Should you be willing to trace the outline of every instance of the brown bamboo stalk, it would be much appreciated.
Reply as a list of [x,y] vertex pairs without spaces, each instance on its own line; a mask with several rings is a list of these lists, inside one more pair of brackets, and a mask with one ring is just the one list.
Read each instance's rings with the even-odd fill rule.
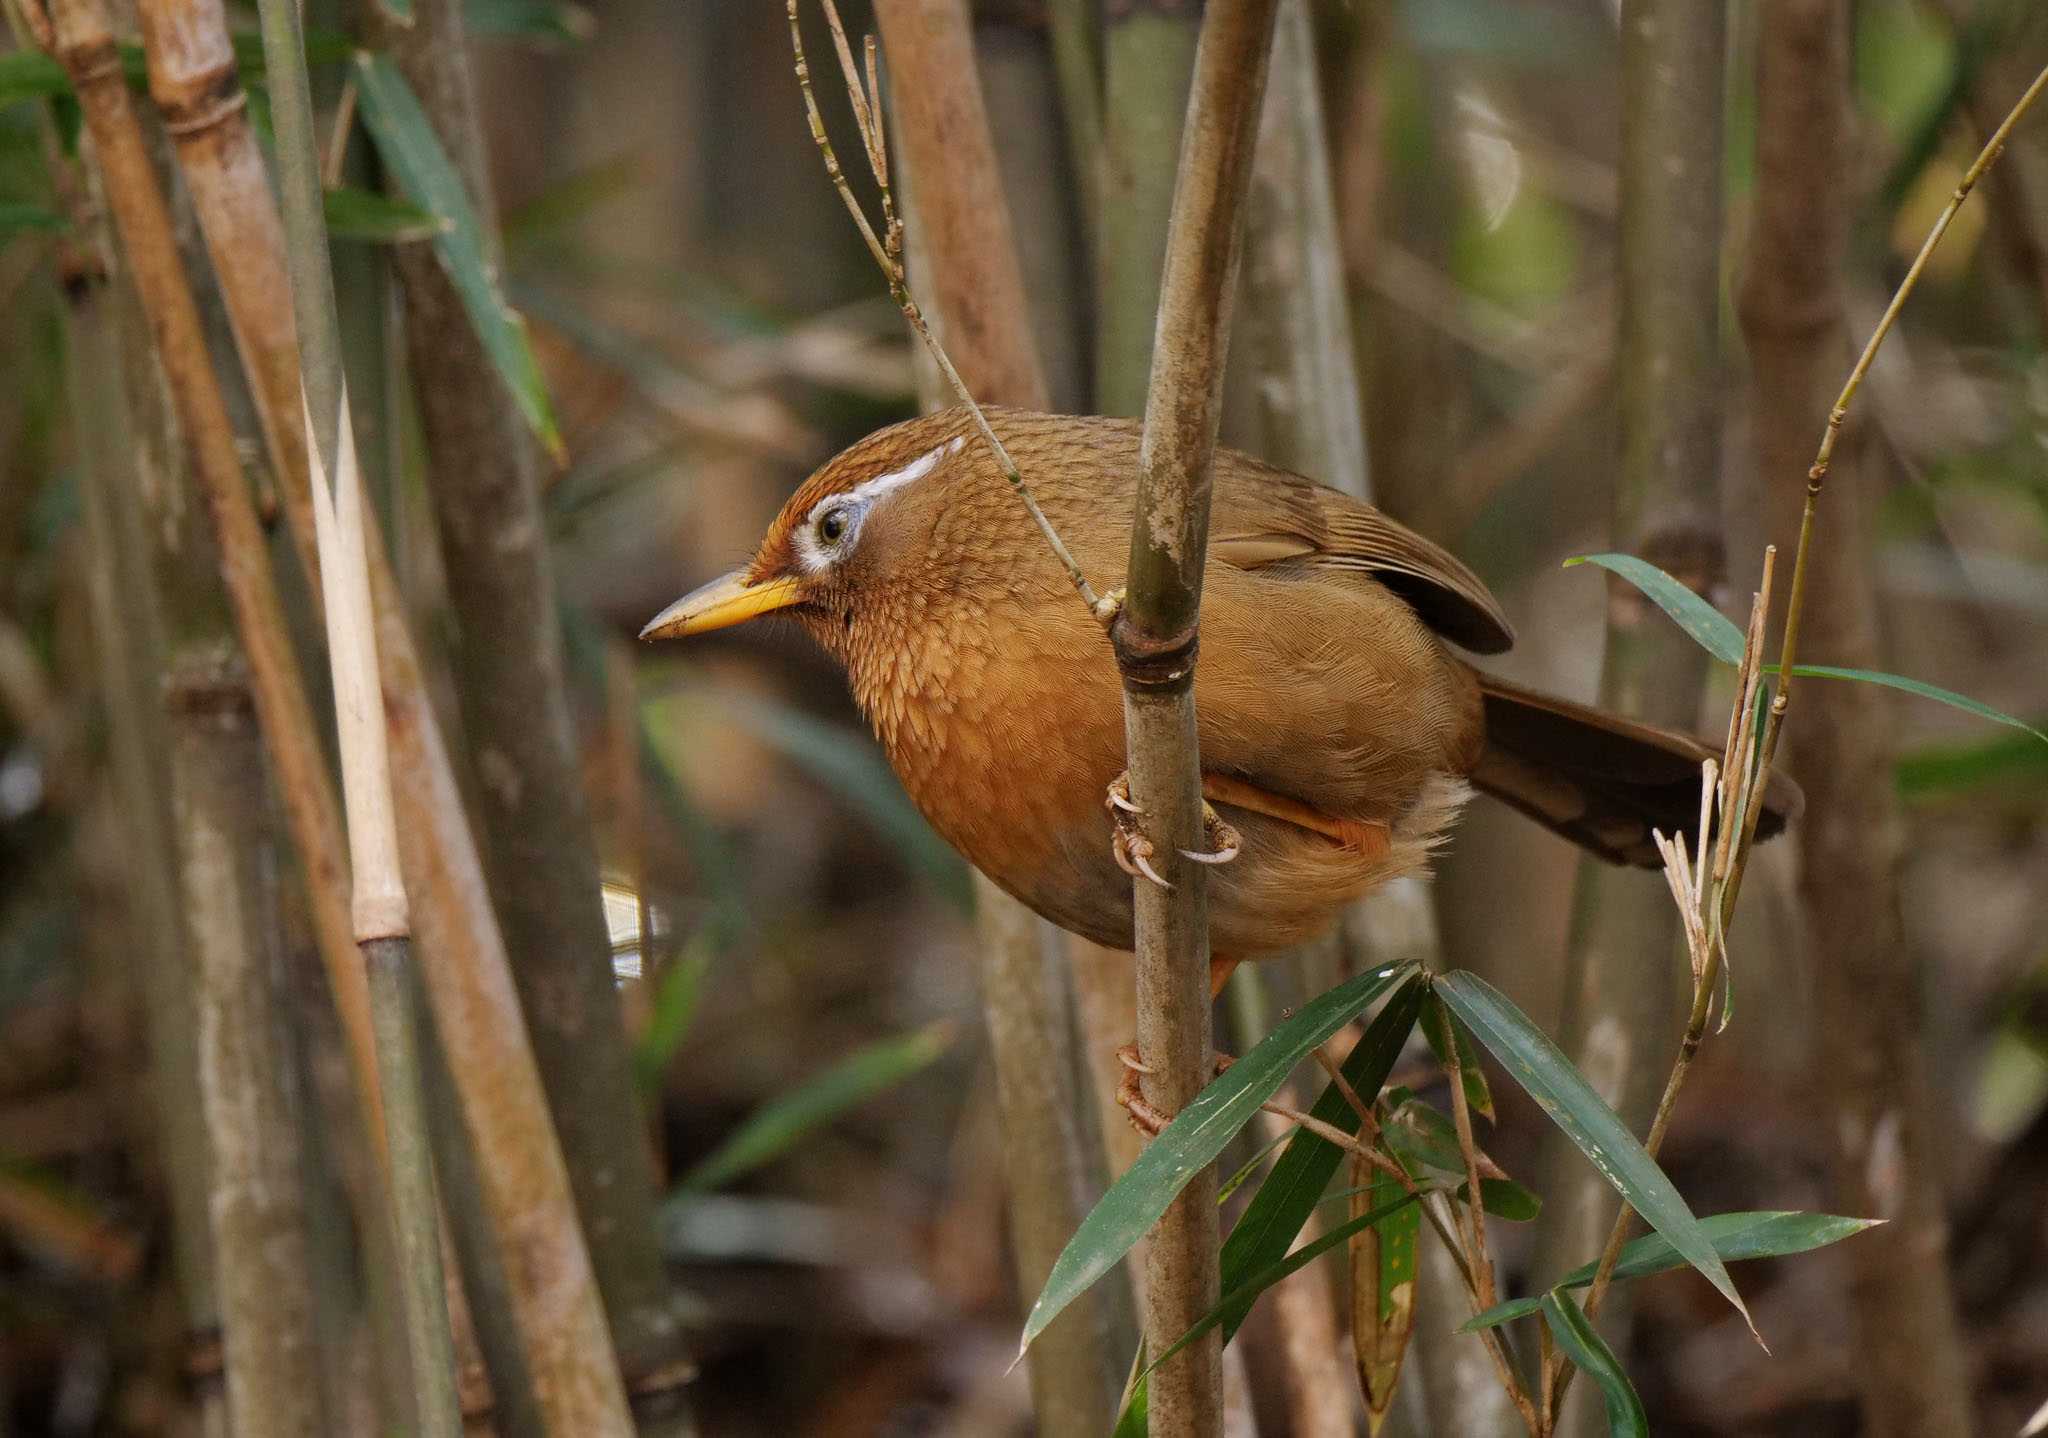
[[[993,143],[965,5],[958,0],[883,0],[876,8],[887,50],[910,276],[961,379],[980,401],[1044,409],[1049,387],[1033,335],[1011,215]],[[979,875],[975,887],[983,1006],[997,1079],[1014,1271],[1020,1293],[1028,1303],[1100,1190],[1080,1128],[1066,989],[1047,925]],[[1122,1375],[1113,1369],[1112,1310],[1105,1292],[1053,1323],[1028,1354],[1035,1419],[1047,1433],[1102,1431],[1112,1422]],[[927,409],[953,398],[933,369],[919,385]]]
[[[1896,810],[1889,776],[1890,736],[1882,695],[1866,685],[1810,685],[1790,737],[1791,764],[1806,791],[1801,890],[1821,1013],[1815,1085],[1827,1098],[1835,1207],[1893,1219],[1872,1246],[1846,1251],[1859,1361],[1856,1367],[1866,1433],[1937,1438],[1973,1431],[1969,1383],[1956,1324],[1947,1265],[1935,1096],[1929,1091],[1919,995],[1924,976],[1901,931]],[[1837,664],[1868,665],[1878,657],[1875,591],[1869,564],[1869,485],[1857,485],[1855,444],[1811,462],[1814,416],[1831,413],[1828,451],[1841,422],[1834,392],[1848,355],[1841,280],[1850,207],[1848,6],[1841,0],[1772,0],[1763,7],[1758,53],[1758,185],[1754,227],[1739,306],[1750,353],[1760,506],[1781,543],[1800,530],[1832,462],[1836,511],[1829,545],[1799,551],[1792,604],[1804,602],[1804,643]]]
[[270,749],[289,827],[303,866],[318,944],[341,1019],[375,1152],[384,1147],[366,992],[350,932],[345,852],[336,804],[268,568],[265,542],[242,476],[233,435],[167,212],[121,72],[118,52],[100,0],[60,0],[39,30],[73,82],[104,180],[108,204],[154,334],[163,367],[219,542],[222,575],[250,670],[257,711]]
[[[1126,601],[1111,633],[1123,679],[1131,794],[1171,887],[1135,880],[1138,1045],[1152,1071],[1144,1075],[1144,1099],[1162,1113],[1177,1113],[1208,1080],[1212,1063],[1204,872],[1179,856],[1204,845],[1193,684],[1213,456],[1252,158],[1277,0],[1216,0],[1203,23],[1176,181],[1140,456]],[[1144,1298],[1147,1345],[1161,1353],[1196,1323],[1217,1299],[1218,1231],[1213,1170],[1185,1186],[1151,1236]],[[1151,1422],[1157,1435],[1206,1434],[1218,1431],[1221,1402],[1220,1345],[1214,1330],[1151,1374]]]
[[[405,247],[394,257],[403,290],[407,351],[418,400],[441,552],[460,638],[453,655],[465,737],[475,756],[489,891],[496,903],[528,1030],[622,1366],[646,1431],[688,1430],[682,1390],[687,1374],[674,1300],[655,1237],[655,1189],[611,966],[599,875],[571,726],[534,449],[512,397],[490,363],[447,275],[427,247]],[[385,25],[382,34],[463,179],[487,235],[495,235],[495,209],[460,0],[417,0],[411,26]],[[463,1072],[460,1029],[436,1002],[452,1065]]]

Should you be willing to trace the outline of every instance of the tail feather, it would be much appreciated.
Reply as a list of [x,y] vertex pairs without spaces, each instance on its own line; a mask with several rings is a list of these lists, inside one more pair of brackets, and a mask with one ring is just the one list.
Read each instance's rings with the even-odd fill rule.
[[[1701,762],[1720,755],[1720,746],[1535,692],[1480,674],[1488,742],[1471,783],[1557,833],[1612,863],[1654,868],[1661,865],[1650,830],[1698,839]],[[1798,787],[1780,773],[1771,776],[1756,833],[1761,840],[1781,832],[1804,804]]]

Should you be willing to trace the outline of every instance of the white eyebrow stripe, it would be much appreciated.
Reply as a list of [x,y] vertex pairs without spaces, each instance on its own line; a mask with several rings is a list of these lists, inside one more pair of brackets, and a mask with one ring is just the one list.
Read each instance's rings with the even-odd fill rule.
[[879,475],[861,483],[846,493],[845,498],[859,504],[864,504],[925,477],[942,458],[957,451],[962,442],[962,437],[957,437],[918,457],[900,469]]

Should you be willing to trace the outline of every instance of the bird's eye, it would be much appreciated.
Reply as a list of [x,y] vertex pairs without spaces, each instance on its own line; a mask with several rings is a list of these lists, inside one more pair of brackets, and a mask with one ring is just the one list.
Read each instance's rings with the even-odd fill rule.
[[821,516],[817,528],[818,535],[823,542],[829,545],[838,543],[845,535],[849,526],[849,518],[847,510],[842,507],[834,507]]

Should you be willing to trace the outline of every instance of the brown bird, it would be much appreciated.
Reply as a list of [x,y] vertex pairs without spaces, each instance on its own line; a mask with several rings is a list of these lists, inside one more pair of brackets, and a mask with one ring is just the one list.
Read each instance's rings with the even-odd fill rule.
[[[1196,691],[1204,790],[1236,855],[1210,873],[1208,909],[1217,983],[1234,961],[1293,946],[1326,928],[1342,905],[1390,878],[1423,868],[1475,785],[1610,862],[1656,867],[1650,829],[1692,833],[1699,825],[1700,763],[1719,747],[1525,690],[1472,669],[1449,646],[1489,655],[1511,647],[1510,623],[1481,580],[1455,557],[1363,503],[1238,452],[1217,450]],[[825,463],[789,499],[750,564],[673,603],[642,630],[643,639],[701,634],[777,610],[791,615],[846,667],[854,694],[909,795],[940,834],[1003,889],[1058,926],[1114,948],[1133,946],[1131,839],[1104,795],[1126,766],[1121,687],[1112,647],[1007,484],[968,413],[955,408],[883,429]],[[1126,566],[1140,433],[1135,422],[990,409],[986,415],[1093,586],[1108,593]],[[1796,787],[1774,782],[1758,834],[1779,832],[1799,803]]]

